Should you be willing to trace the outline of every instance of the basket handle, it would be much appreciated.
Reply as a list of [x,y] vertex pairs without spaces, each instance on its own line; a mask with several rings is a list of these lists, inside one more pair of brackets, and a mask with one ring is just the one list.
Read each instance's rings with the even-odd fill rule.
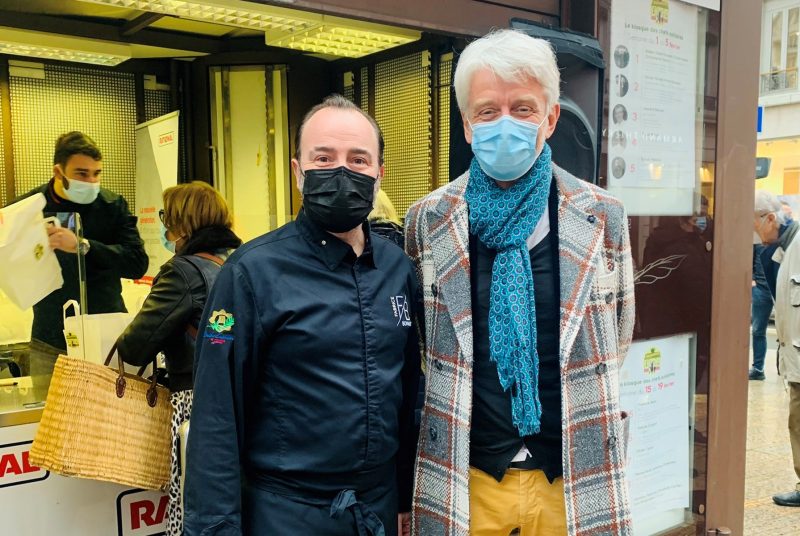
[[[108,355],[104,362],[105,366],[109,366],[112,359],[115,353],[117,354],[118,364],[118,376],[116,382],[116,394],[118,398],[123,398],[125,393],[127,383],[124,374],[124,366],[123,361],[117,350],[117,345],[115,342],[112,346]],[[156,358],[154,357],[152,362],[153,368],[151,383],[146,393],[147,402],[150,407],[155,407],[158,400],[156,365]],[[137,375],[141,376],[148,365],[144,365],[139,370]]]

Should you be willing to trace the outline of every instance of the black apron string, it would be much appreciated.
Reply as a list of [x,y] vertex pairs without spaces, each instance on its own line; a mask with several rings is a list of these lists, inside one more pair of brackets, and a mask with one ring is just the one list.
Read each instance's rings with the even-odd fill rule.
[[336,519],[340,518],[346,510],[352,510],[359,536],[385,536],[385,531],[384,526],[379,517],[363,503],[357,500],[354,490],[342,490],[337,495],[331,504],[330,517]]

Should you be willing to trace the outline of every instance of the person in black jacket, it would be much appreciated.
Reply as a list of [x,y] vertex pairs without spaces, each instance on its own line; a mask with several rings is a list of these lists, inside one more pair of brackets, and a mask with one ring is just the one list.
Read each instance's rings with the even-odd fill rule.
[[56,252],[65,284],[35,305],[30,347],[31,370],[35,383],[41,378],[45,390],[57,355],[66,351],[62,307],[68,300],[80,300],[77,252],[85,254],[87,298],[84,314],[126,312],[121,292],[121,278],[137,279],[144,275],[148,267],[148,257],[136,226],[137,218],[131,214],[126,201],[123,197],[101,186],[101,174],[103,170],[102,154],[96,143],[86,134],[75,131],[60,135],[55,145],[53,175],[49,182],[19,197],[15,202],[39,193],[46,198],[45,215],[54,214],[68,218],[74,213],[79,214],[83,227],[83,239],[79,240],[74,231],[66,226],[48,228],[49,244]]
[[162,242],[175,256],[164,264],[154,279],[152,289],[139,312],[117,341],[118,353],[125,363],[141,366],[154,362],[157,352],[164,352],[173,409],[172,428],[172,467],[167,518],[167,535],[182,535],[182,509],[181,505],[178,433],[180,426],[189,419],[192,405],[192,377],[196,336],[208,294],[224,260],[242,241],[231,231],[232,221],[223,197],[207,183],[196,181],[169,188],[163,192],[164,209],[159,213],[162,220]]
[[405,245],[404,232],[396,211],[388,195],[382,189],[377,192],[373,209],[368,216],[368,220],[370,224],[370,231],[384,237],[393,242],[399,247],[404,249]]
[[421,353],[413,320],[420,307],[414,266],[398,246],[372,232],[366,221],[383,174],[383,142],[376,121],[342,96],[332,96],[310,111],[301,125],[293,169],[304,204],[296,220],[239,248],[224,265],[206,304],[203,329],[196,356],[194,410],[187,448],[184,527],[186,536],[258,536],[262,535],[393,536],[410,533],[411,492],[417,437],[414,421]]

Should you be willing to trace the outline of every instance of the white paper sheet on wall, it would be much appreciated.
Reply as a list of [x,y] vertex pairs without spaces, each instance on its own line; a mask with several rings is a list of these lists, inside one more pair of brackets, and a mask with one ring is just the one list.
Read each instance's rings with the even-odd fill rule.
[[698,25],[697,8],[676,0],[615,0],[612,5],[611,22],[611,47],[608,132],[608,189],[624,202],[630,215],[691,215],[694,207],[694,193],[698,178],[696,158],[697,43]]
[[620,405],[629,415],[629,432],[627,473],[634,532],[636,536],[657,533],[682,523],[684,519],[684,509],[690,506],[691,477],[690,472],[690,410],[689,406],[690,350],[691,335],[683,335],[633,342],[620,372]]

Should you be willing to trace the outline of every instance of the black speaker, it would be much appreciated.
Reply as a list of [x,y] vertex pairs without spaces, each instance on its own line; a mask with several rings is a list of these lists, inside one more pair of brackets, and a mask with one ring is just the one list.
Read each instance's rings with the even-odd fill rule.
[[[555,131],[548,142],[552,150],[554,163],[580,178],[597,184],[601,143],[600,134],[602,125],[603,79],[605,63],[599,42],[594,37],[584,34],[555,28],[530,21],[515,18],[510,21],[511,28],[521,30],[531,36],[548,40],[554,48],[561,73],[561,115]],[[462,120],[457,106],[451,104],[450,169],[451,180],[456,178],[467,169],[472,157],[471,149],[464,138]],[[454,96],[450,101],[455,104]]]

